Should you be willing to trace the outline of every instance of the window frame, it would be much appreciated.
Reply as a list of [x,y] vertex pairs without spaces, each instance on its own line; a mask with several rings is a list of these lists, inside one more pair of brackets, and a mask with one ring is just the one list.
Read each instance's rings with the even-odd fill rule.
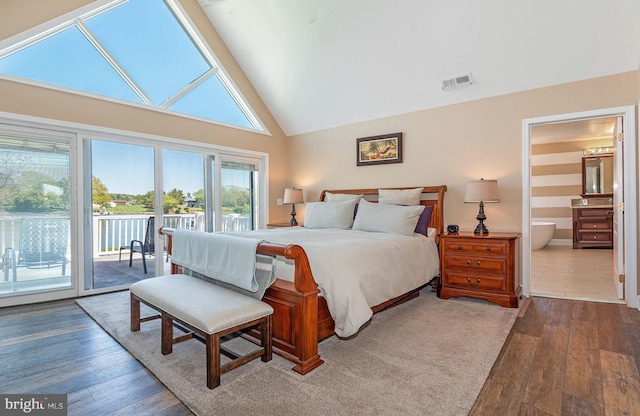
[[[146,103],[145,95],[140,96],[143,103],[138,103],[126,100],[39,81],[0,73],[0,79],[5,79],[11,81],[93,98],[173,115],[246,131],[267,135],[271,135],[266,127],[214,53],[190,17],[177,0],[163,0],[166,5],[206,60],[213,67],[201,77],[179,91],[172,97],[160,104]],[[190,114],[175,111],[168,108],[181,98],[187,95],[210,77],[217,77],[253,127],[251,128]],[[74,26],[84,34],[87,28],[81,21],[120,5],[128,0],[97,0],[95,2],[53,19],[21,33],[0,41],[0,58],[18,51],[42,40]],[[141,91],[135,82],[131,82],[127,74],[115,68],[114,69],[136,93]],[[99,46],[88,38],[89,42],[102,54],[106,61],[111,63],[113,59],[109,55],[105,55]]]

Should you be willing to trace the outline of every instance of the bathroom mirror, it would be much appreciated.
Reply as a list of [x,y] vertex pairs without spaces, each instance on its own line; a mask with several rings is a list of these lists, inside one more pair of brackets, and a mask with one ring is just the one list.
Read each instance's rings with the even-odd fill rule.
[[595,197],[608,197],[613,195],[613,155],[601,155],[603,156],[585,157],[582,158],[582,198]]

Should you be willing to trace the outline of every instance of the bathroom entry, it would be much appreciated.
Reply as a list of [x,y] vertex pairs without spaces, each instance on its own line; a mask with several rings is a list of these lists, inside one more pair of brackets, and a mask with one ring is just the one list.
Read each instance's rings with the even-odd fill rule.
[[[614,233],[610,224],[608,233],[596,222],[585,220],[585,226],[594,226],[597,230],[576,230],[576,212],[584,212],[586,216],[597,213],[614,216],[613,185],[613,168],[610,172],[605,169],[605,163],[598,160],[591,169],[585,169],[585,160],[596,160],[592,153],[607,152],[608,159],[613,159],[612,149],[615,149],[618,125],[623,126],[619,117],[600,117],[596,118],[556,122],[531,126],[530,135],[531,175],[530,179],[531,197],[530,239],[531,245],[531,292],[537,294],[608,301],[623,299],[622,284],[613,283],[617,273],[617,257],[622,257],[623,251],[612,250]],[[601,247],[574,251],[576,235],[586,238],[608,240],[608,250],[606,241],[587,241],[583,246]],[[585,159],[585,155],[594,157]]]

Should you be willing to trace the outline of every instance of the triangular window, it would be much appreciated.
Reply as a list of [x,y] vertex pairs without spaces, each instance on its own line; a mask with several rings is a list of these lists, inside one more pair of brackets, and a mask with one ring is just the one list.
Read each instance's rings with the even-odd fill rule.
[[264,132],[263,126],[222,69],[213,54],[207,47],[174,0],[115,0],[109,2],[101,1],[89,11],[85,9],[66,20],[49,23],[47,28],[33,36],[22,35],[22,41],[10,40],[12,44],[0,43],[0,74],[21,78],[140,104]]

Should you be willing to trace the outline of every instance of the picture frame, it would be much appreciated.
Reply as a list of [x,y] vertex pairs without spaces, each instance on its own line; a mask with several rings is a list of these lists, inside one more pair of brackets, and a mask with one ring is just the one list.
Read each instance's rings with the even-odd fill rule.
[[402,163],[402,150],[403,132],[360,138],[356,139],[356,150],[357,166],[379,165],[383,164]]

